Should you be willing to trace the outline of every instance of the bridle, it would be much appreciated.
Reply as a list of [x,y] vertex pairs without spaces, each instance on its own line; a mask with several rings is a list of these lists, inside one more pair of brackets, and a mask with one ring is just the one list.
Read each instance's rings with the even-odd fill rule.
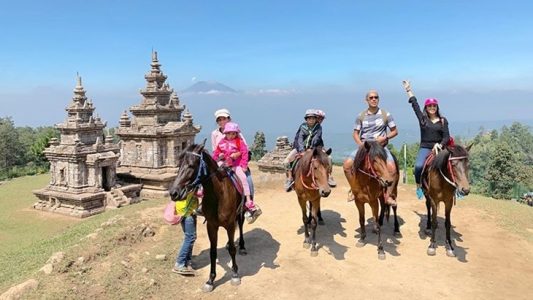
[[203,156],[204,154],[203,150],[200,154],[190,151],[187,151],[184,153],[193,155],[199,158],[200,162],[198,166],[198,170],[196,171],[196,175],[194,180],[190,183],[186,185],[185,184],[186,195],[192,192],[198,188],[202,182],[212,177],[215,173],[208,174],[207,164],[206,163]]
[[312,181],[311,186],[306,185],[304,181],[304,176],[300,176],[301,182],[303,186],[307,189],[312,190],[318,190],[319,188],[317,182],[316,184],[316,179],[314,174],[314,170],[313,163],[314,162],[318,159],[315,158],[312,158],[310,163],[309,166],[309,170],[307,174],[306,173],[306,177],[311,177]]
[[365,164],[369,166],[370,168],[370,173],[367,172],[360,168],[356,169],[360,172],[376,180],[384,189],[388,186],[387,182],[378,175],[373,166],[370,160],[369,154],[367,154],[365,158]]
[[453,187],[456,189],[457,189],[456,178],[454,174],[453,169],[451,162],[453,160],[461,160],[466,159],[469,157],[467,156],[462,156],[452,157],[450,153],[450,157],[448,158],[447,165],[448,170],[451,176],[451,179],[447,178],[442,171],[443,170],[439,168],[439,171],[441,175],[445,180],[448,183]]

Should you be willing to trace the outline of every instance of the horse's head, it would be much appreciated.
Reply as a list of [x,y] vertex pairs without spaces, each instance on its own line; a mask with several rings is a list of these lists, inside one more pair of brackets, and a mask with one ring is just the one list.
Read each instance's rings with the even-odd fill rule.
[[395,177],[393,173],[387,168],[387,154],[383,147],[378,143],[374,141],[365,141],[362,147],[359,148],[355,157],[353,167],[355,172],[362,172],[376,179],[380,184],[382,188],[388,188],[394,183]]
[[208,169],[207,166],[207,159],[209,158],[209,154],[204,149],[205,140],[204,144],[196,145],[197,144],[190,145],[181,152],[178,157],[178,167],[179,167],[177,176],[169,189],[169,193],[172,200],[175,201],[185,199],[188,194],[194,192],[200,184],[201,180],[207,176]]
[[457,190],[464,195],[468,195],[470,191],[469,174],[468,161],[469,151],[472,145],[471,144],[465,148],[459,145],[452,147],[446,148],[450,153],[448,159],[452,174],[451,174],[456,185]]
[[330,163],[328,155],[322,150],[322,147],[318,147],[313,149],[308,149],[305,153],[300,163],[302,167],[302,176],[312,177],[313,183],[318,190],[321,197],[326,197],[330,195],[331,189],[328,183],[328,171],[330,167]]

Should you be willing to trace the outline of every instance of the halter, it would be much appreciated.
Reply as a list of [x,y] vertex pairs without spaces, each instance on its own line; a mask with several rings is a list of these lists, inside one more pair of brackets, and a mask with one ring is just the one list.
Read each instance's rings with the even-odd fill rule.
[[368,154],[367,154],[365,158],[365,161],[366,163],[370,168],[371,173],[369,173],[365,171],[360,168],[356,169],[360,172],[378,181],[379,184],[385,187],[387,186],[386,182],[380,177],[374,169],[370,161],[370,158]]
[[316,158],[313,158],[310,163],[309,168],[309,170],[306,176],[307,177],[311,177],[312,181],[311,186],[306,185],[303,179],[304,177],[305,176],[300,176],[301,182],[303,186],[307,189],[312,190],[318,190],[319,188],[314,175],[314,169],[312,166],[313,162],[317,160]]
[[459,156],[457,157],[450,157],[448,158],[447,167],[450,174],[452,178],[451,179],[451,180],[445,176],[441,169],[439,167],[439,171],[442,176],[445,180],[447,182],[451,185],[456,189],[457,189],[456,179],[452,168],[451,161],[454,160],[462,160],[467,158],[467,156]]
[[200,164],[199,164],[197,173],[195,179],[190,183],[185,186],[187,193],[191,192],[199,186],[203,180],[212,176],[213,174],[209,175],[211,176],[205,177],[208,175],[207,166],[203,157],[203,153],[201,154],[196,153],[191,151],[187,151],[186,154],[191,154],[200,158]]

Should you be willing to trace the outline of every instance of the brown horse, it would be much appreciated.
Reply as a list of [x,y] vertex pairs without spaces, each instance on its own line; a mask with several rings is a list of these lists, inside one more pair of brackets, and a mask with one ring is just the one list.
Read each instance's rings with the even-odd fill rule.
[[179,170],[177,176],[169,191],[172,200],[185,199],[188,194],[194,192],[201,184],[204,189],[204,196],[202,202],[202,210],[207,222],[207,228],[210,244],[210,260],[211,266],[209,278],[202,289],[206,292],[213,291],[216,271],[218,228],[222,227],[226,229],[228,238],[227,248],[232,260],[232,276],[231,283],[236,286],[241,282],[235,257],[236,251],[234,240],[236,223],[238,223],[240,232],[239,245],[239,254],[246,254],[246,250],[244,246],[243,231],[244,214],[242,208],[242,197],[232,183],[227,174],[219,169],[217,164],[204,148],[205,140],[203,145],[191,145],[181,152],[179,158]]
[[[399,175],[397,163],[395,158],[396,168],[396,173],[391,173],[387,167],[387,155],[384,149],[379,143],[372,141],[365,141],[363,146],[360,147],[354,159],[353,165],[344,165],[344,171],[345,175],[350,185],[359,214],[359,219],[361,234],[356,246],[361,247],[365,245],[366,232],[365,227],[365,211],[364,204],[368,203],[371,207],[374,220],[374,230],[378,235],[378,259],[385,259],[385,251],[384,253],[381,237],[381,227],[385,213],[387,211],[387,218],[390,207],[385,202],[386,196],[396,200],[397,192],[397,186],[399,179]],[[396,211],[397,207],[393,206],[395,226],[394,231],[396,235],[400,235],[399,226]],[[382,209],[378,220],[378,213],[380,205]]]
[[[329,159],[327,154],[319,147],[312,149],[308,149],[297,164],[295,168],[295,179],[294,188],[297,195],[302,214],[302,219],[305,231],[305,237],[303,246],[307,249],[311,246],[311,256],[318,256],[318,251],[316,244],[316,229],[318,221],[318,214],[320,207],[320,203],[321,197],[326,197],[330,195],[331,190],[328,184],[328,177]],[[308,201],[310,205],[308,216],[306,205]],[[311,230],[311,236],[309,233],[309,226]]]
[[454,202],[456,193],[463,195],[468,195],[470,191],[468,172],[468,153],[472,145],[465,148],[461,146],[457,145],[456,146],[447,148],[438,154],[429,165],[428,169],[422,174],[422,188],[424,192],[428,214],[426,234],[431,228],[431,239],[427,254],[432,256],[436,254],[436,243],[435,234],[437,226],[437,220],[438,206],[439,202],[444,202],[445,206],[446,250],[447,255],[451,257],[455,257],[454,249],[452,243],[450,235],[451,227],[451,212]]

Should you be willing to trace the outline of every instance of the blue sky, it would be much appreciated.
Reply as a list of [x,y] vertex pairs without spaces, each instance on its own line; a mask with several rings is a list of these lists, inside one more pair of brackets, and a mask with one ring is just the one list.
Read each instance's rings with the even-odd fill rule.
[[[0,50],[0,116],[12,116],[17,125],[49,125],[62,121],[75,84],[75,73],[80,72],[87,90],[101,116],[112,126],[116,125],[121,112],[140,101],[138,90],[144,86],[144,73],[148,71],[152,46],[157,51],[169,83],[178,91],[189,87],[195,80],[216,80],[244,93],[237,95],[205,97],[182,96],[182,101],[189,106],[196,120],[206,128],[213,127],[211,116],[213,108],[225,106],[231,108],[245,127],[255,130],[270,126],[273,131],[291,131],[300,122],[301,112],[309,105],[319,106],[328,112],[332,132],[349,132],[356,114],[365,107],[362,98],[367,89],[376,88],[381,92],[382,103],[405,127],[417,125],[401,87],[401,79],[410,78],[418,97],[438,97],[450,121],[531,119],[533,108],[533,25],[532,1],[156,1],[3,1],[0,16],[2,39]],[[273,115],[288,125],[271,125]],[[283,91],[283,93],[259,94],[260,90]]]

